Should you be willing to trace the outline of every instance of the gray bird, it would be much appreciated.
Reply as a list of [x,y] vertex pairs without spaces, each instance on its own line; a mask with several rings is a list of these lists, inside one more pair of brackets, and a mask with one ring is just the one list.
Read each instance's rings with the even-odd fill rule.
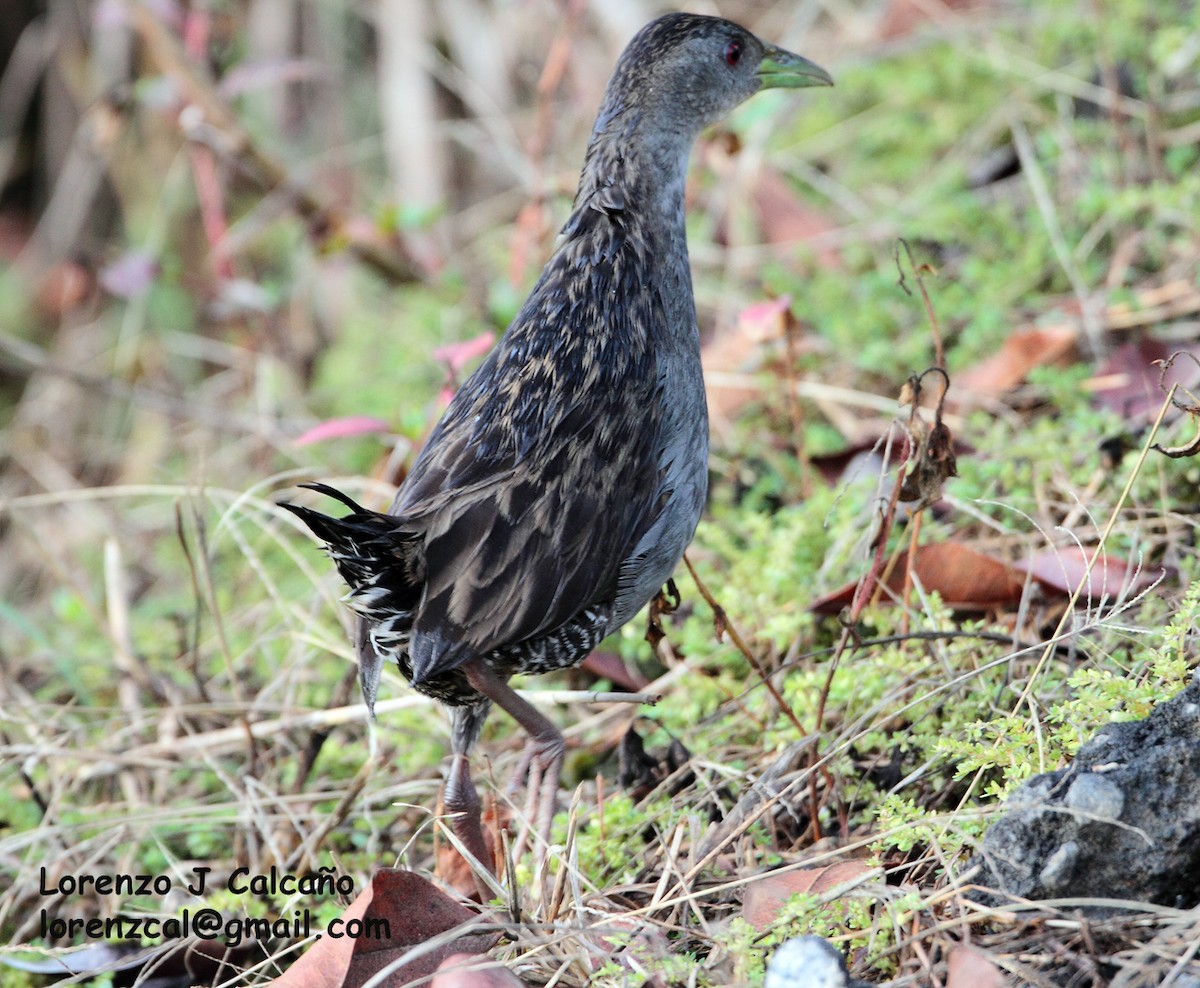
[[307,485],[351,508],[341,519],[298,505],[286,505],[323,541],[349,589],[347,601],[360,617],[357,643],[363,696],[373,709],[382,663],[395,660],[412,686],[451,708],[453,760],[443,798],[457,835],[478,861],[489,862],[467,758],[493,702],[509,713],[527,731],[528,817],[548,837],[565,746],[561,731],[507,684],[514,673],[541,673],[575,665],[655,596],[671,576],[698,524],[707,487],[708,422],[685,230],[684,193],[688,155],[698,134],[762,88],[832,85],[825,70],[720,18],[675,13],[658,18],[635,35],[616,65],[590,136],[577,195],[556,247],[529,297],[489,356],[456,393],[386,513],[368,510],[324,484]]

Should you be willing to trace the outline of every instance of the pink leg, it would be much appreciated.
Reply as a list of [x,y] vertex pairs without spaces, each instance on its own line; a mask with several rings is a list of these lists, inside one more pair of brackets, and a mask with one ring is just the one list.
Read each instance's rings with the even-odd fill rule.
[[[530,736],[521,764],[528,767],[526,821],[532,821],[544,843],[548,844],[556,807],[558,786],[565,753],[565,741],[560,731],[552,722],[521,697],[483,661],[475,659],[463,665],[462,669],[472,687],[502,708],[520,724]],[[517,843],[518,853],[524,843],[523,834]]]
[[[443,792],[443,806],[451,818],[451,828],[466,850],[478,860],[482,866],[495,873],[492,853],[482,829],[481,803],[471,777],[467,752],[476,740],[490,705],[482,704],[474,707],[460,707],[451,709],[453,759]],[[481,876],[475,874],[476,887],[485,903],[493,897],[493,892]]]

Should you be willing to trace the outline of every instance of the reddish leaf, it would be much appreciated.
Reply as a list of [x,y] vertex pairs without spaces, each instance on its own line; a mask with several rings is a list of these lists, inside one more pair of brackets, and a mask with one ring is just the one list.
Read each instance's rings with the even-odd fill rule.
[[618,689],[637,692],[642,690],[651,682],[635,668],[626,663],[620,656],[613,653],[596,651],[589,654],[579,667],[600,679],[607,679]]
[[[948,542],[918,547],[913,569],[914,577],[926,591],[936,591],[947,605],[955,610],[982,610],[1016,605],[1020,600],[1025,580],[1014,568],[958,543]],[[810,605],[810,609],[820,614],[836,614],[851,603],[857,586],[856,581],[818,599]],[[902,593],[908,553],[904,552],[892,570],[886,586],[895,594]]]
[[852,860],[836,863],[823,867],[784,872],[772,872],[764,874],[747,885],[743,901],[742,911],[744,919],[758,930],[765,930],[772,926],[789,898],[798,893],[821,893],[871,873],[874,869],[863,861]]
[[[269,983],[276,988],[357,988],[412,949],[457,926],[478,918],[477,914],[453,900],[414,873],[397,869],[381,869],[339,918],[346,924],[353,920],[373,921],[385,919],[390,935],[385,939],[364,938],[356,940],[323,936],[279,978]],[[443,960],[458,953],[485,953],[500,939],[497,933],[466,933],[393,970],[381,986],[389,988],[432,976]]]
[[738,314],[737,321],[739,328],[752,339],[761,341],[776,338],[781,334],[783,327],[782,320],[786,319],[791,303],[791,296],[787,294],[749,305]]
[[828,484],[835,485],[845,478],[852,480],[860,476],[877,476],[882,472],[884,465],[882,457],[876,451],[880,444],[877,438],[853,443],[835,452],[814,455],[810,457],[810,463]]
[[306,431],[293,441],[295,445],[301,446],[334,439],[348,438],[353,436],[376,433],[386,433],[390,431],[388,423],[380,419],[366,416],[350,416],[325,421]]
[[[1027,573],[1045,589],[1067,596],[1071,594],[1083,579],[1094,550],[1072,545],[1062,548],[1039,553],[1027,560],[1014,564],[1014,569]],[[1096,559],[1083,591],[1086,597],[1118,597],[1124,594],[1138,594],[1154,584],[1166,571],[1161,568],[1139,569],[1128,561],[1110,554],[1101,553]]]
[[970,946],[958,946],[951,949],[948,958],[946,988],[1004,988],[1009,982],[1001,969],[990,960],[984,952]]
[[1051,328],[1019,330],[1011,333],[997,353],[955,376],[953,395],[974,394],[998,396],[1022,383],[1034,368],[1050,365],[1065,365],[1074,359],[1077,331],[1071,327],[1060,326]]
[[433,352],[434,359],[447,364],[452,374],[457,374],[468,363],[472,360],[487,353],[493,345],[496,338],[495,333],[487,331],[467,341],[449,344],[436,348]]
[[10,206],[0,211],[0,259],[7,264],[13,263],[26,248],[35,227],[34,221],[29,214],[22,210]]
[[755,367],[754,358],[761,353],[764,344],[783,337],[789,316],[790,296],[783,297],[754,304],[741,311],[735,324],[718,332],[702,349],[702,359],[710,417],[715,421],[732,418],[741,407],[759,396],[760,391],[755,383],[722,381],[721,375],[738,375]]
[[[763,167],[755,178],[754,199],[759,227],[764,243],[787,245],[813,239],[838,229],[839,223],[829,214],[804,201],[781,173],[769,167]],[[819,246],[816,255],[824,268],[839,268],[841,261],[839,252],[830,246]]]
[[[1091,382],[1094,402],[1127,419],[1154,421],[1170,387],[1174,384],[1193,390],[1200,384],[1200,365],[1195,360],[1177,359],[1164,371],[1157,361],[1165,361],[1177,350],[1200,357],[1200,346],[1168,344],[1154,339],[1142,339],[1137,342],[1124,344],[1112,352]],[[1181,413],[1173,409],[1168,412],[1167,421]]]
[[985,0],[938,0],[937,6],[916,0],[892,0],[887,5],[880,20],[878,30],[881,37],[888,40],[905,37],[930,20],[950,21],[954,16],[953,11],[957,9],[986,6]]

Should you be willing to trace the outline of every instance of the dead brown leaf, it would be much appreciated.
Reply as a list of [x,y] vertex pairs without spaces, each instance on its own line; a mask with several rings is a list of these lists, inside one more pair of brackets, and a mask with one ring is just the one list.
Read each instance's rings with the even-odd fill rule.
[[912,33],[929,21],[950,20],[958,9],[982,8],[987,4],[981,0],[940,0],[936,5],[914,0],[892,0],[885,8],[883,16],[879,22],[878,31],[881,38],[891,40],[902,38]]
[[1004,988],[1008,983],[1002,970],[990,960],[984,952],[970,946],[959,946],[950,950],[948,958],[946,988]]
[[1073,327],[1060,327],[1025,329],[1012,332],[997,353],[956,375],[956,397],[961,401],[963,395],[978,394],[991,397],[1002,395],[1025,381],[1031,370],[1043,366],[1064,366],[1074,361],[1077,332]]
[[733,326],[720,329],[702,348],[702,359],[710,417],[717,422],[732,418],[743,406],[759,397],[759,389],[749,385],[723,383],[721,374],[740,374],[753,367],[754,357],[762,351],[764,344],[783,339],[792,299],[786,295],[749,306],[740,312]]
[[[910,439],[916,443],[916,451],[910,458],[898,496],[899,502],[914,503],[917,511],[934,504],[941,499],[946,480],[957,475],[957,461],[952,433],[943,418],[945,402],[950,385],[949,378],[941,367],[933,367],[919,375],[912,375],[900,393],[900,404],[912,405],[907,427]],[[941,380],[942,387],[934,409],[934,422],[929,425],[919,413],[925,388],[924,379],[930,375]]]
[[35,303],[40,316],[49,320],[58,321],[91,303],[94,298],[97,283],[95,273],[83,263],[76,261],[63,261],[42,272],[36,284]]
[[651,682],[646,676],[616,653],[595,651],[589,654],[579,667],[599,679],[607,679],[618,689],[633,692],[643,691]]
[[[919,547],[912,567],[914,577],[926,591],[937,591],[944,602],[954,610],[975,611],[1016,605],[1020,601],[1024,583],[1022,575],[1009,566],[960,543],[944,542]],[[852,602],[857,585],[853,582],[819,598],[810,605],[810,609],[820,614],[837,614]],[[908,556],[905,551],[891,569],[886,585],[895,595],[902,593]]]
[[[1038,553],[1028,559],[1014,564],[1014,569],[1027,573],[1046,590],[1066,596],[1071,594],[1084,578],[1089,560],[1096,553],[1077,544]],[[1143,592],[1161,578],[1165,571],[1161,568],[1140,569],[1129,561],[1111,554],[1101,553],[1096,559],[1083,592],[1090,597],[1116,597]]]
[[[357,988],[412,949],[458,926],[479,918],[478,914],[450,898],[417,874],[402,869],[381,869],[339,918],[344,929],[353,921],[386,921],[388,937],[351,939],[322,936],[293,966],[269,984],[274,988]],[[380,988],[389,988],[432,976],[442,962],[453,954],[483,954],[498,942],[498,933],[467,933],[437,947],[391,972]]]
[[775,921],[781,909],[790,897],[798,893],[822,893],[871,873],[874,869],[863,861],[849,860],[822,867],[787,871],[769,872],[755,879],[746,887],[742,909],[743,918],[758,930],[768,929]]
[[[1173,359],[1173,355],[1180,353],[1200,357],[1200,345],[1179,346],[1148,338],[1124,344],[1113,351],[1094,377],[1088,382],[1095,403],[1111,410],[1136,425],[1147,424],[1155,419],[1169,389],[1173,385],[1192,390],[1200,384],[1200,365],[1196,361]],[[1183,414],[1178,408],[1168,410],[1165,421],[1171,421]]]
[[[762,239],[766,244],[787,245],[809,240],[836,230],[839,225],[831,215],[804,201],[791,186],[787,178],[775,169],[763,167],[756,176],[754,190],[754,203]],[[833,269],[841,267],[840,253],[831,246],[817,246],[817,258],[823,267]]]

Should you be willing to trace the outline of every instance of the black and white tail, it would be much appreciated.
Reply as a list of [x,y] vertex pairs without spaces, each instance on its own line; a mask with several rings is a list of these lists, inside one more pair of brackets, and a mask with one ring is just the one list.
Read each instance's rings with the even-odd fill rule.
[[345,494],[325,484],[310,483],[299,485],[334,498],[352,510],[350,514],[337,518],[303,506],[286,503],[280,505],[298,516],[324,544],[349,590],[344,600],[367,622],[406,632],[421,593],[421,581],[417,562],[418,536],[404,529],[396,517],[364,508]]

